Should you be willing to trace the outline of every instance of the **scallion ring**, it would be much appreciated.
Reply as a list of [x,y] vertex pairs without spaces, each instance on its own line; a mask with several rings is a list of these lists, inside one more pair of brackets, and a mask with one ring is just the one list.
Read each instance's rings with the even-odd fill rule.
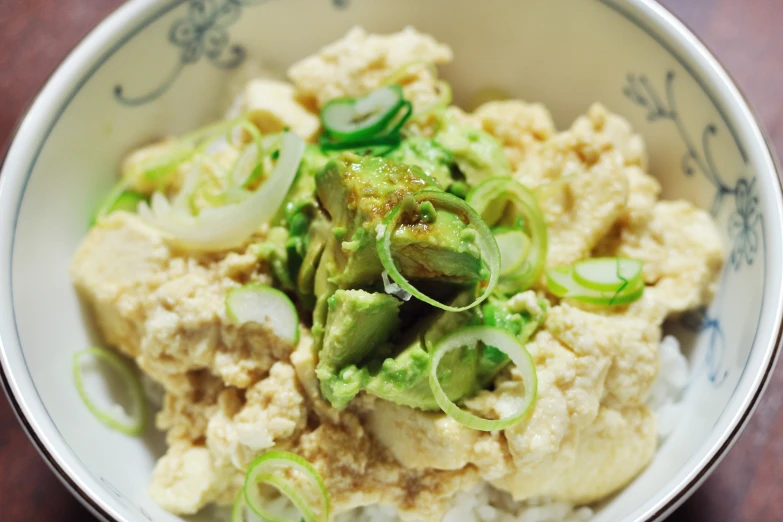
[[392,237],[404,215],[404,204],[400,204],[389,213],[384,220],[382,234],[378,234],[376,241],[377,250],[382,264],[389,275],[400,288],[416,297],[420,300],[443,310],[455,312],[466,310],[478,305],[488,297],[494,289],[499,277],[500,267],[500,253],[496,242],[489,228],[476,212],[461,199],[451,194],[434,190],[423,190],[411,196],[416,203],[420,205],[425,202],[430,202],[437,208],[442,208],[459,216],[465,222],[474,228],[476,232],[476,242],[481,254],[482,259],[489,271],[490,277],[484,292],[471,303],[462,307],[453,307],[440,302],[424,294],[413,286],[398,269],[393,258],[392,249]]
[[[281,451],[270,451],[257,458],[250,466],[246,475],[244,487],[245,501],[252,511],[267,522],[287,522],[291,519],[281,517],[267,508],[257,488],[257,484],[265,484],[276,489],[291,501],[301,514],[305,522],[328,522],[330,508],[328,495],[324,482],[313,466],[306,460],[292,453]],[[299,517],[292,520],[298,521]]]
[[[144,428],[146,413],[146,403],[140,382],[133,370],[117,355],[105,349],[94,347],[76,353],[73,358],[73,373],[76,387],[79,395],[87,407],[102,423],[113,429],[132,436],[140,435]],[[132,416],[129,420],[118,419],[115,412],[102,410],[90,397],[84,385],[81,363],[82,358],[89,356],[104,362],[123,380],[127,387],[131,401]]]
[[514,228],[498,227],[492,230],[500,251],[501,259],[501,267],[500,276],[502,277],[516,272],[520,270],[527,259],[529,251],[531,247],[531,241],[524,231]]
[[[472,429],[483,431],[494,431],[507,428],[521,421],[526,415],[535,402],[537,394],[537,376],[534,361],[529,353],[516,337],[499,328],[487,326],[470,326],[458,330],[445,337],[435,346],[430,367],[429,383],[436,402],[445,413],[458,422]],[[505,354],[516,366],[524,385],[524,395],[515,402],[515,409],[512,413],[498,420],[484,419],[463,410],[449,399],[439,382],[437,372],[440,361],[448,353],[466,346],[477,346],[479,342],[497,349]]]
[[365,96],[357,99],[351,98],[332,100],[325,105],[321,112],[321,119],[325,132],[335,139],[349,141],[369,137],[379,133],[394,117],[405,101],[402,94],[402,89],[396,85],[390,85],[376,90]]
[[466,202],[492,226],[502,219],[505,209],[503,204],[492,204],[500,201],[511,201],[520,213],[528,232],[530,246],[522,263],[516,264],[517,270],[503,276],[499,285],[501,291],[508,294],[516,293],[530,288],[539,278],[544,268],[547,252],[548,235],[544,217],[533,194],[518,182],[507,178],[490,178],[476,186],[466,197]]
[[558,267],[547,270],[547,288],[557,297],[568,298],[592,304],[607,306],[623,305],[628,304],[640,298],[643,294],[645,287],[642,271],[642,265],[641,261],[623,258],[594,258],[566,267]]
[[116,211],[124,210],[135,213],[140,203],[147,201],[147,197],[143,194],[127,189],[127,182],[123,180],[116,185],[105,199],[94,215],[90,223],[90,227],[94,225],[102,218]]

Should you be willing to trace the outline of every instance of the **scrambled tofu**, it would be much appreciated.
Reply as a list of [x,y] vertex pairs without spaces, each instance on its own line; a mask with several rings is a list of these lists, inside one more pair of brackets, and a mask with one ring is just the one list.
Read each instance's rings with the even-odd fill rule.
[[319,108],[332,99],[365,95],[384,84],[395,75],[400,75],[396,80],[402,84],[405,97],[418,109],[427,108],[439,98],[436,75],[431,66],[450,62],[453,57],[451,49],[446,45],[439,43],[431,36],[420,33],[409,27],[398,33],[387,35],[370,34],[358,27],[353,29],[342,39],[321,49],[318,53],[295,64],[289,69],[288,74],[294,84],[301,99],[307,100]]
[[[166,391],[156,425],[167,432],[168,451],[155,466],[150,493],[161,506],[176,514],[194,514],[210,503],[232,504],[251,461],[271,448],[293,451],[310,461],[323,477],[336,513],[376,502],[395,506],[404,520],[439,521],[455,494],[485,480],[519,500],[546,497],[580,505],[600,500],[622,488],[648,465],[656,449],[656,420],[644,402],[657,375],[661,325],[667,316],[706,304],[713,294],[724,257],[716,227],[707,213],[684,201],[658,201],[661,187],[648,173],[645,145],[624,120],[595,104],[566,131],[557,132],[545,107],[520,101],[485,103],[470,115],[451,107],[453,117],[494,137],[502,145],[515,179],[535,190],[550,230],[547,267],[567,265],[595,255],[640,258],[647,287],[643,298],[627,306],[608,308],[555,299],[542,285],[520,299],[547,298],[552,305],[543,325],[527,344],[538,374],[538,396],[532,413],[523,422],[496,432],[474,431],[439,412],[426,412],[362,394],[344,410],[336,410],[322,397],[315,371],[317,362],[310,333],[304,325],[297,347],[289,345],[258,324],[234,325],[225,314],[226,292],[249,283],[271,284],[271,269],[248,249],[205,255],[181,253],[133,213],[116,212],[99,221],[80,245],[71,268],[74,285],[93,311],[103,340],[132,359]],[[372,35],[357,27],[341,40],[289,68],[290,83],[262,80],[248,84],[244,104],[261,131],[278,131],[286,127],[312,141],[320,126],[315,110],[334,98],[367,94],[395,75],[417,110],[429,107],[440,96],[434,66],[452,60],[450,48],[410,28],[389,36]],[[506,415],[524,388],[517,370],[505,369],[492,386],[463,402],[465,408],[488,419]],[[162,144],[137,152],[135,156],[161,153]],[[154,187],[141,184],[138,189],[148,194]],[[426,136],[434,129],[418,128]]]

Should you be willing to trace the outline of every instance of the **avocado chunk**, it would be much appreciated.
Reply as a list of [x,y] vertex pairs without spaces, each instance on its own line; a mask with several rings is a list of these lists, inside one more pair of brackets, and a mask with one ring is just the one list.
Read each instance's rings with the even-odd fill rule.
[[436,143],[446,150],[453,154],[454,160],[468,183],[473,187],[489,177],[510,177],[511,173],[510,165],[502,145],[491,135],[477,128],[467,125],[461,125],[447,119],[447,124],[435,137]]
[[396,149],[387,156],[391,160],[403,164],[417,166],[441,188],[445,189],[450,186],[453,181],[451,174],[451,166],[454,162],[454,155],[437,143],[434,139],[430,138],[413,136],[404,140]]
[[361,290],[336,290],[332,296],[327,299],[328,310],[316,373],[322,384],[322,393],[331,402],[341,404],[340,393],[333,392],[336,381],[330,378],[347,366],[358,363],[388,341],[399,325],[398,314],[401,301],[387,294],[372,293]]
[[[325,396],[336,407],[344,406],[361,391],[398,404],[434,412],[439,409],[429,385],[431,354],[437,342],[449,333],[463,326],[481,324],[476,310],[460,312],[438,311],[419,322],[397,349],[397,356],[371,359],[360,366],[352,365],[345,367],[338,374],[323,375],[322,390],[326,379],[330,394]],[[476,376],[480,354],[476,348],[465,348],[448,353],[441,361],[438,370],[439,380],[448,397],[453,401],[457,401],[476,392],[478,383]],[[471,299],[470,293],[465,292],[452,301],[452,306],[462,306]]]
[[330,161],[315,175],[316,191],[322,206],[331,218],[334,236],[330,246],[334,251],[335,271],[331,280],[340,288],[355,288],[370,285],[380,280],[383,269],[377,253],[376,242],[378,227],[396,206],[408,201],[403,222],[393,235],[392,242],[396,260],[405,276],[411,279],[439,279],[457,283],[480,280],[483,275],[483,265],[479,251],[475,244],[475,232],[461,217],[443,209],[435,210],[431,203],[426,202],[419,206],[409,196],[424,189],[440,190],[419,167],[399,164],[380,157],[361,157],[345,153],[339,161]]
[[[544,322],[548,308],[548,302],[543,299],[536,299],[532,292],[526,292],[513,297],[509,301],[494,300],[482,306],[483,324],[503,329],[517,337],[522,344],[526,344]],[[482,352],[478,362],[478,380],[481,387],[487,386],[509,362],[509,358],[502,352],[495,347],[487,346]]]

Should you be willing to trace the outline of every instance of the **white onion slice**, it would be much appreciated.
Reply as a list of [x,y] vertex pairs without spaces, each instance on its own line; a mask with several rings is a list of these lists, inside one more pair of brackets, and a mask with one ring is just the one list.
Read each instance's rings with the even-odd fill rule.
[[151,209],[145,203],[139,206],[139,215],[151,225],[170,235],[173,243],[184,249],[203,251],[224,250],[238,247],[275,215],[294,181],[305,149],[305,143],[296,135],[287,131],[283,137],[279,160],[268,179],[261,187],[240,203],[202,210],[198,216],[193,216],[179,208],[172,208],[165,196],[159,193],[153,195]]

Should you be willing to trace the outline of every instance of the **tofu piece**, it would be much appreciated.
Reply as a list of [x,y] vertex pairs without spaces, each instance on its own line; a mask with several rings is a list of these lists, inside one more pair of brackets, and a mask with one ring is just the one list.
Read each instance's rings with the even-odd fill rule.
[[498,488],[510,492],[516,501],[543,496],[577,505],[590,503],[602,499],[624,487],[650,463],[657,447],[657,435],[655,417],[645,405],[618,409],[602,406],[595,420],[580,433],[578,438],[569,439],[569,445],[537,469],[519,468],[516,472],[492,483]]
[[416,109],[423,109],[435,103],[439,98],[436,76],[428,65],[449,63],[453,57],[451,49],[447,45],[439,43],[431,36],[420,33],[409,26],[400,32],[387,35],[368,34],[363,28],[355,27],[348,32],[345,37],[321,49],[318,53],[296,63],[289,69],[288,74],[296,88],[298,97],[311,102],[315,107],[320,108],[331,99],[362,96],[378,88],[393,74],[398,73],[403,66],[410,66],[400,79],[406,99],[410,100]]
[[262,133],[271,133],[280,132],[287,128],[307,141],[313,141],[320,128],[320,121],[317,115],[313,114],[296,100],[294,86],[288,82],[266,79],[255,79],[248,83],[245,90],[245,111],[250,120],[255,124]]
[[164,509],[172,513],[180,515],[190,515],[195,514],[205,505],[213,500],[216,495],[215,487],[223,481],[220,470],[215,469],[207,448],[190,444],[186,442],[181,442],[170,447],[167,452],[157,463],[153,471],[152,480],[149,490],[151,498]]
[[721,239],[715,223],[707,212],[686,201],[661,201],[654,204],[651,218],[638,225],[621,227],[602,241],[596,250],[602,255],[621,256],[639,259],[644,263],[643,274],[648,285],[652,285],[654,290],[648,287],[647,292],[652,292],[659,303],[666,307],[667,314],[676,313],[695,308],[710,301],[716,290],[718,277],[723,264],[724,254]]
[[468,428],[442,413],[432,413],[394,404],[384,400],[374,399],[363,418],[367,430],[382,444],[391,451],[397,461],[407,468],[414,469],[430,468],[444,470],[458,470],[470,464],[477,466],[483,478],[496,478],[508,474],[512,469],[505,443],[499,433],[482,432]]
[[187,388],[170,388],[164,395],[162,408],[156,416],[156,427],[161,430],[166,431],[166,441],[170,446],[182,442],[194,443],[205,436],[209,420],[218,408],[218,397],[226,389],[221,379],[217,378],[202,370],[188,373],[183,376],[187,381]]
[[580,153],[587,162],[594,162],[599,157],[609,151],[617,151],[623,159],[623,164],[627,166],[634,165],[645,171],[648,164],[646,147],[641,136],[634,133],[628,121],[621,117],[611,113],[601,103],[594,103],[588,110],[587,114],[576,119],[572,125],[570,131],[577,139],[580,144]]
[[210,419],[206,432],[206,444],[214,460],[222,467],[233,467],[239,472],[244,472],[255,457],[276,446],[290,444],[289,440],[299,434],[305,428],[308,412],[304,397],[292,366],[286,363],[278,362],[270,369],[269,375],[246,390],[244,401],[234,393],[227,393],[221,396],[221,405]]
[[99,329],[105,341],[135,359],[140,368],[172,392],[185,393],[191,388],[185,375],[192,371],[207,370],[229,385],[245,388],[263,376],[276,361],[287,357],[293,348],[259,325],[234,325],[225,315],[225,295],[231,289],[250,282],[269,283],[269,275],[257,272],[258,260],[252,253],[231,253],[217,257],[184,255],[169,248],[158,231],[147,226],[134,214],[118,212],[108,216],[90,231],[76,253],[70,270],[77,290],[95,313]]
[[398,463],[390,453],[373,441],[357,417],[349,413],[343,413],[339,424],[324,422],[313,431],[302,436],[295,451],[311,462],[320,473],[330,494],[330,499],[335,515],[359,506],[378,503],[396,506],[401,520],[439,521],[450,506],[451,497],[458,491],[469,489],[480,480],[476,469],[470,465],[458,470],[410,470]]
[[576,449],[575,465],[557,481],[556,487],[549,492],[552,498],[563,500],[576,505],[587,504],[600,500],[624,487],[640,473],[652,460],[658,445],[656,421],[652,412],[644,405],[618,409],[602,407],[595,421],[581,433]]
[[78,248],[71,265],[71,277],[76,289],[92,308],[99,329],[105,342],[115,347],[128,356],[135,357],[139,355],[145,315],[144,290],[158,287],[163,281],[160,276],[167,271],[171,258],[171,252],[161,236],[135,216],[124,212],[116,212],[103,219],[91,229]]
[[577,353],[587,353],[599,351],[611,360],[604,384],[604,392],[600,399],[602,403],[614,406],[638,405],[643,404],[658,373],[658,348],[661,337],[661,330],[659,326],[640,319],[631,317],[598,315],[563,303],[559,306],[552,307],[547,317],[546,328],[557,340]]
[[624,214],[628,197],[628,181],[617,154],[604,156],[598,163],[588,167],[578,162],[573,164],[574,171],[572,177],[560,187],[538,193],[538,201],[546,219],[549,237],[546,266],[553,267],[571,264],[589,257],[594,248]]
[[543,105],[536,103],[531,104],[516,100],[494,101],[486,103],[477,108],[470,116],[472,123],[496,138],[502,143],[512,168],[516,170],[529,154],[547,140],[555,135],[555,127],[550,113]]

